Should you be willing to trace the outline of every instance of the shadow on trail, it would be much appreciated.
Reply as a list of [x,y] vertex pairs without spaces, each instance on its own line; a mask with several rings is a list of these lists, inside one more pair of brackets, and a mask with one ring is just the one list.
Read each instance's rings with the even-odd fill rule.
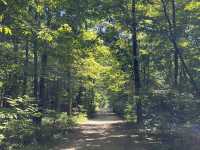
[[86,123],[77,128],[70,134],[68,138],[62,146],[55,150],[179,150],[177,149],[186,150],[199,150],[199,147],[191,147],[191,145],[188,145],[182,141],[177,138],[170,135],[164,135],[161,137],[139,133],[135,125],[130,125],[125,122],[112,113],[99,113],[94,119],[90,120]]

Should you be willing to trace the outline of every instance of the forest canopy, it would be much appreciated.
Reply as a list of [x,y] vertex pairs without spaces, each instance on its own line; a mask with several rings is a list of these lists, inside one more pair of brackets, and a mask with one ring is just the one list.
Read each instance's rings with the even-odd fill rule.
[[[100,110],[108,108],[127,121],[149,129],[171,129],[174,125],[199,124],[200,119],[199,115],[200,75],[200,2],[196,0],[27,0],[0,0],[0,149],[18,149],[31,144],[42,143],[53,135],[73,126],[81,120],[92,117]],[[57,129],[48,135],[49,130],[57,128]]]

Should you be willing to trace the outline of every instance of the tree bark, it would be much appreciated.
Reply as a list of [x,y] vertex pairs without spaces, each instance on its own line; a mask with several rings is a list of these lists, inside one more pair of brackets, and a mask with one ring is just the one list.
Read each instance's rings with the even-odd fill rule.
[[29,56],[29,42],[27,38],[25,48],[25,55],[24,68],[24,72],[23,87],[23,94],[24,96],[27,92],[27,85],[28,71]]
[[14,96],[12,97],[16,97],[18,96],[20,91],[19,90],[18,83],[19,77],[18,73],[19,73],[18,67],[19,63],[19,56],[18,58],[19,48],[18,40],[15,34],[13,37],[13,44],[14,58],[15,56],[14,61],[15,65],[17,65],[17,67],[14,73],[11,74],[12,80],[13,80],[12,83],[10,90],[10,94],[8,94]]
[[139,56],[139,52],[137,40],[137,31],[136,14],[136,0],[132,0],[132,47],[133,63],[134,80],[135,81],[134,84],[135,89],[136,103],[137,122],[139,124],[143,123],[142,122],[142,105],[140,97],[140,90],[141,86],[140,81],[140,71]]
[[48,56],[47,56],[46,52],[43,52],[42,56],[41,54],[41,72],[39,85],[40,89],[39,96],[40,102],[40,106],[43,107],[45,106],[46,97],[45,90],[45,84],[46,80],[45,82],[46,72],[47,60]]
[[[45,108],[47,103],[46,100],[47,100],[46,93],[46,79],[45,79],[47,75],[47,65],[48,57],[47,50],[49,47],[47,42],[45,42],[44,50],[41,55],[41,72],[39,85],[40,89],[39,96],[40,102],[40,104],[41,110],[44,106]],[[50,15],[49,8],[45,6],[45,15],[47,16],[46,20],[46,24],[48,28],[50,25],[50,19],[51,19]]]
[[[178,80],[179,66],[179,61],[178,52],[176,48],[174,51],[174,87],[177,88],[178,86]],[[176,7],[175,0],[172,0],[172,10],[173,18],[172,16],[173,28],[173,38],[176,42],[177,37],[176,32]]]
[[[33,94],[37,102],[38,106],[38,112],[40,112],[40,105],[38,97],[39,90],[38,77],[38,42],[37,35],[36,31],[33,31],[33,46],[34,62],[34,85],[33,85],[34,87]],[[37,125],[41,125],[41,117],[39,116],[34,116],[33,119],[33,123]],[[40,24],[39,15],[36,11],[35,14],[35,21],[37,26],[41,25]]]
[[38,44],[37,39],[34,35],[34,41],[33,45],[34,53],[34,96],[37,100],[38,98]]
[[[37,102],[39,108],[38,89],[39,91],[38,76],[38,43],[36,35],[34,35],[33,40],[34,42],[33,43],[34,63],[34,82],[33,80],[34,84],[34,89],[33,94]],[[41,125],[41,117],[33,117],[33,123],[37,125]],[[38,111],[40,111],[39,109]]]
[[71,116],[72,114],[72,78],[71,67],[70,65],[68,76],[68,115]]

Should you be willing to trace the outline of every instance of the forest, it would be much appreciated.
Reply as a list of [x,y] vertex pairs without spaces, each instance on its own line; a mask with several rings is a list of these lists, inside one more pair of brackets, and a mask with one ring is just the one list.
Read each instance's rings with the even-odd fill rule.
[[200,9],[200,0],[0,0],[0,150],[137,150],[199,150],[200,142]]

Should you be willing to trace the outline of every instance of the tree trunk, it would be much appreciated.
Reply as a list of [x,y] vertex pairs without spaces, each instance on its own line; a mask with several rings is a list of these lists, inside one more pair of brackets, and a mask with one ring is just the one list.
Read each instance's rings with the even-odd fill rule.
[[28,71],[29,56],[29,42],[27,38],[25,48],[25,54],[24,69],[24,73],[23,88],[23,94],[24,96],[27,92],[27,85]]
[[16,97],[18,96],[20,91],[19,90],[19,86],[18,81],[19,77],[18,73],[19,73],[18,67],[19,63],[19,56],[18,58],[19,49],[18,40],[16,36],[13,36],[13,43],[14,57],[15,57],[14,62],[17,66],[17,67],[14,73],[12,73],[12,81],[13,79],[12,84],[10,91],[10,94],[8,94],[14,96],[12,97]]
[[140,97],[140,87],[141,89],[140,80],[140,71],[139,56],[139,52],[137,42],[137,31],[136,14],[136,0],[132,0],[132,21],[133,19],[132,26],[132,46],[133,60],[133,64],[134,80],[135,81],[134,84],[135,89],[136,103],[136,107],[137,119],[137,123],[140,124],[142,123],[142,105]]
[[[38,106],[38,108],[40,104],[39,105],[38,93],[39,89],[38,78],[38,44],[37,35],[36,31],[34,31],[33,36],[33,46],[34,62],[34,82],[33,80],[34,84],[34,89],[33,94],[37,102]],[[41,125],[41,117],[39,116],[34,116],[33,119],[33,123],[37,125]],[[39,16],[37,12],[35,12],[35,21],[37,26],[41,25],[40,24]],[[40,108],[39,107],[38,109],[39,113],[40,112]]]
[[[194,80],[192,75],[188,67],[185,62],[181,52],[181,50],[178,46],[176,37],[175,39],[174,36],[176,32],[173,32],[177,29],[174,29],[169,16],[167,12],[167,5],[165,0],[161,0],[162,4],[163,4],[163,8],[164,14],[168,23],[170,36],[169,38],[173,45],[174,49],[177,53],[177,54],[180,59],[181,64],[182,64],[184,69],[188,76],[191,84],[192,85],[194,90],[196,91],[196,95],[200,96],[198,95],[200,95],[198,87],[195,81]],[[174,11],[173,9],[173,16],[176,13],[174,8],[173,7]],[[173,6],[175,3],[175,1],[172,2],[174,2]]]
[[72,80],[71,67],[69,68],[68,81],[68,115],[71,116],[72,114]]
[[45,105],[46,98],[45,85],[46,70],[47,63],[47,59],[48,57],[46,52],[43,52],[42,56],[41,57],[41,72],[39,85],[40,89],[39,95],[40,103],[40,107],[44,107]]
[[16,36],[14,36],[13,39],[14,50],[15,58],[15,64],[18,64],[18,58],[19,60],[18,55],[18,49],[19,51],[18,41]]
[[[178,79],[179,65],[179,60],[178,53],[177,49],[174,49],[174,87],[177,88],[178,86]],[[172,35],[174,40],[176,41],[177,38],[175,37],[177,36],[176,33],[176,7],[175,0],[172,0],[172,10],[173,18],[172,16],[173,28],[173,35]]]
[[38,45],[36,37],[34,35],[34,41],[33,45],[34,53],[34,96],[37,100],[38,98]]
[[[40,106],[42,110],[44,107],[48,107],[45,105],[47,104],[46,100],[47,102],[46,91],[46,79],[45,79],[47,75],[47,64],[48,58],[47,49],[49,48],[48,43],[49,42],[45,42],[44,50],[41,55],[41,72],[39,85],[40,89],[39,96],[40,102]],[[49,8],[45,6],[45,13],[47,18],[46,19],[46,24],[48,28],[50,25],[50,19],[51,19],[50,15]]]
[[[34,42],[33,43],[34,63],[34,89],[33,93],[38,105],[39,108],[39,104],[38,93],[39,88],[38,85],[39,87],[38,80],[38,43],[36,35],[34,35],[33,40]],[[33,123],[37,125],[41,125],[41,117],[36,116],[38,117],[33,117]],[[38,111],[40,111],[39,109]]]

